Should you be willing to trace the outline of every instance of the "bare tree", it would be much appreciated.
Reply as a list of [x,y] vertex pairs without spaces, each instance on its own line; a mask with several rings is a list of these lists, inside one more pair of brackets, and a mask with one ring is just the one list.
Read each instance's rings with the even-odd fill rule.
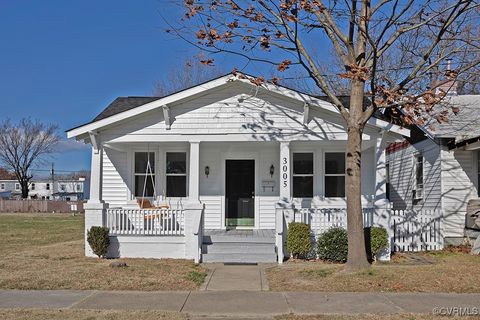
[[33,176],[31,175],[30,168],[35,164],[42,161],[44,156],[53,152],[53,148],[59,142],[59,136],[56,134],[57,126],[44,124],[38,121],[33,121],[29,118],[20,120],[18,124],[12,124],[8,119],[0,123],[0,151],[0,162],[7,168],[13,171],[20,184],[22,192],[22,198],[27,198],[29,190],[29,183]]
[[[216,0],[183,0],[181,4],[185,14],[180,22],[169,22],[172,33],[209,53],[209,59],[203,60],[207,64],[215,64],[214,54],[227,54],[234,55],[248,63],[262,64],[269,68],[276,68],[279,76],[269,79],[275,83],[298,71],[324,93],[337,108],[346,123],[348,134],[346,150],[346,199],[347,203],[348,255],[346,270],[353,271],[368,267],[364,240],[361,201],[361,155],[362,133],[369,118],[379,109],[390,109],[409,124],[423,124],[434,118],[439,122],[448,120],[449,109],[434,107],[446,96],[444,92],[437,93],[430,87],[431,79],[440,77],[445,70],[444,61],[449,58],[453,59],[452,68],[443,74],[448,80],[453,80],[479,63],[479,5],[477,0]],[[340,80],[349,91],[349,106],[337,96],[335,87]],[[264,76],[250,80],[259,86],[266,80]],[[324,65],[330,66],[328,70],[321,70]],[[334,61],[340,61],[338,69]]]
[[154,95],[161,97],[196,85],[213,79],[226,73],[218,66],[212,65],[208,65],[205,57],[203,54],[199,54],[194,57],[186,60],[181,68],[176,65],[168,70],[165,76],[155,84]]

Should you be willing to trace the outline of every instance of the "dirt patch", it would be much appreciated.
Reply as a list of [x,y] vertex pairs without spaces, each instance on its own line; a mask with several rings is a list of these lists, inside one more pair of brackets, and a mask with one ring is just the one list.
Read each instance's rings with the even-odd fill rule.
[[474,256],[464,253],[464,250],[455,250],[450,249],[436,252],[395,254],[391,262],[374,264],[369,270],[357,273],[348,273],[342,272],[344,268],[343,264],[324,263],[320,261],[312,262],[302,262],[298,261],[288,262],[283,265],[270,268],[267,271],[270,289],[274,291],[312,291],[335,292],[441,292],[474,293],[480,292],[480,274],[475,271],[480,269],[480,256]]

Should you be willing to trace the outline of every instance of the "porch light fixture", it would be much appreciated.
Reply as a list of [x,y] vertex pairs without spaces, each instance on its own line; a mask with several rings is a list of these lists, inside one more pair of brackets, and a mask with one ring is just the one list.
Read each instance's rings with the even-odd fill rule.
[[208,177],[210,173],[210,167],[209,166],[205,166],[205,167],[204,171],[207,178],[208,178]]
[[270,167],[269,172],[271,176],[272,177],[273,177],[274,171],[275,169],[273,163]]

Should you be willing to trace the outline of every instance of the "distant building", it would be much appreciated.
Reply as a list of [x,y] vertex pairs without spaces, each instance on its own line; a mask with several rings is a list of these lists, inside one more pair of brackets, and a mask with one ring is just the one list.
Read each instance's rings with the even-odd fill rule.
[[[87,179],[82,177],[75,179],[62,179],[53,181],[46,179],[40,179],[32,180],[29,186],[29,193],[28,198],[31,199],[52,200],[73,201],[77,201],[86,199],[86,192],[88,192]],[[14,198],[21,198],[21,188],[20,183],[16,180],[0,180],[0,193],[3,197]]]

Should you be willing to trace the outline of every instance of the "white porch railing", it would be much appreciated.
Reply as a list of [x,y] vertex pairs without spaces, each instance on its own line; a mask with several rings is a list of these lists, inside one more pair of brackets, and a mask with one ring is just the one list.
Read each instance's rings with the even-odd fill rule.
[[[314,233],[315,237],[333,227],[338,227],[347,228],[347,212],[346,208],[302,208],[294,210],[294,222],[301,222],[309,224],[313,233]],[[373,225],[374,208],[363,208],[363,215],[364,227],[369,227]]]
[[420,210],[416,211],[408,210],[391,210],[391,228],[393,233],[392,246],[392,251],[412,251],[441,250],[444,246],[444,236],[442,218],[442,214],[440,210]]
[[107,226],[110,231],[110,235],[148,235],[171,236],[179,236],[185,234],[185,223],[184,210],[178,209],[138,209],[116,208],[109,208],[106,213],[107,215]]

